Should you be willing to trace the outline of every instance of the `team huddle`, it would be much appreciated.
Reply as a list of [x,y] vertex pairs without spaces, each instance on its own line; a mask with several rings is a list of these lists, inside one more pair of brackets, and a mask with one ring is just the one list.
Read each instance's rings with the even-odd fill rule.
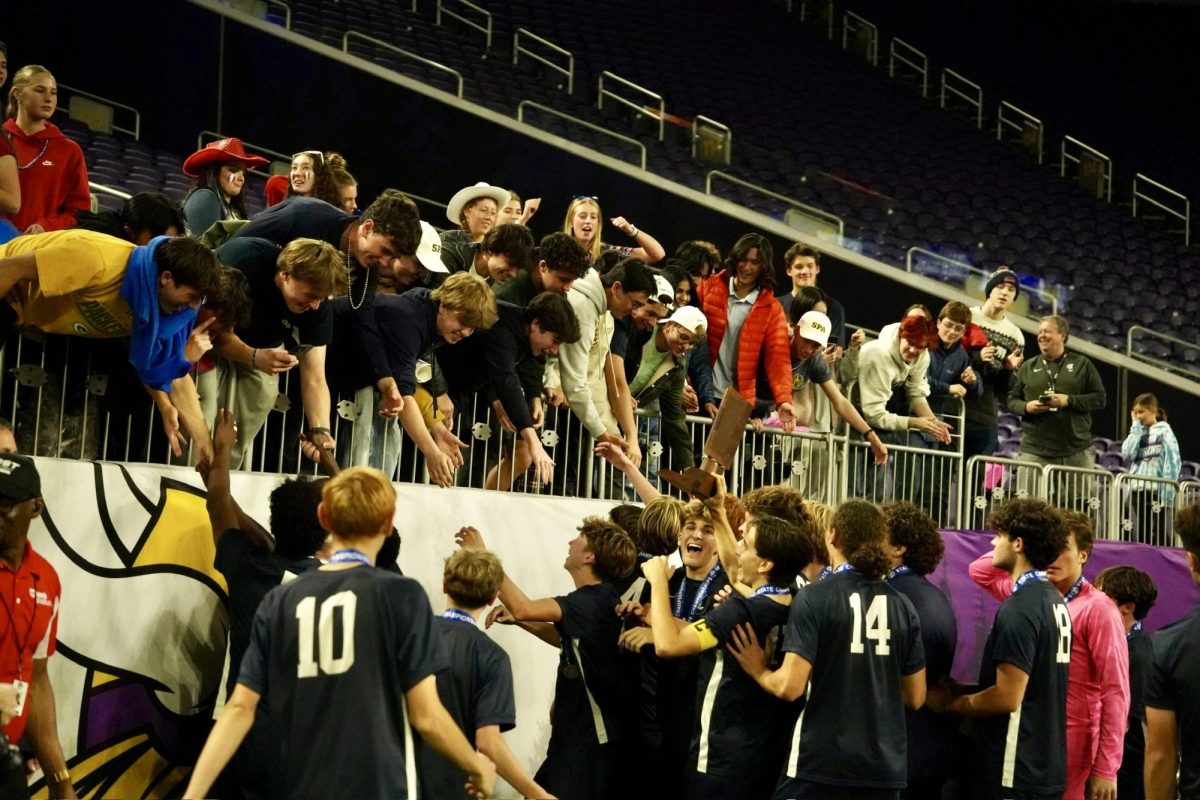
[[[473,526],[460,529],[444,572],[445,611],[436,618],[420,585],[395,573],[395,552],[379,555],[394,540],[395,491],[381,472],[355,467],[321,483],[314,514],[333,549],[294,579],[265,593],[245,636],[245,650],[230,656],[237,682],[194,771],[186,797],[218,796],[223,780],[247,797],[487,797],[498,773],[523,796],[569,798],[927,798],[1174,797],[1178,761],[1174,729],[1188,730],[1192,615],[1148,641],[1140,623],[1157,595],[1149,576],[1131,567],[1110,567],[1092,585],[1081,573],[1093,545],[1089,520],[1033,499],[1013,499],[995,509],[993,550],[970,565],[975,584],[1001,602],[984,649],[977,685],[965,686],[950,679],[958,628],[949,599],[926,577],[942,560],[944,543],[931,518],[913,504],[848,500],[833,510],[788,487],[764,487],[733,498],[719,478],[714,498],[684,502],[664,496],[582,521],[564,564],[575,589],[559,597],[533,598],[521,590]],[[546,759],[531,776],[500,735],[517,724],[510,658],[481,628],[514,624],[560,650]],[[1177,523],[1194,576],[1200,579],[1200,506],[1181,511]],[[1181,784],[1185,798],[1200,788],[1196,760],[1184,738]]]

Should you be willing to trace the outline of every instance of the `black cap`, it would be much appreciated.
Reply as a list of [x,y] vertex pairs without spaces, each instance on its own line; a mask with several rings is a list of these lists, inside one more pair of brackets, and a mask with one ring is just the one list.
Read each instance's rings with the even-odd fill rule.
[[0,454],[0,498],[11,503],[16,503],[41,496],[40,476],[32,458],[27,456],[13,453]]

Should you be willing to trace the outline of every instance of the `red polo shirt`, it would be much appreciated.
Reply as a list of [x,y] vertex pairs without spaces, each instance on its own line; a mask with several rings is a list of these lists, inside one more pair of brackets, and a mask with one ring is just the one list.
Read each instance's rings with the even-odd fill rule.
[[[9,682],[18,678],[28,683],[32,682],[33,660],[46,658],[55,652],[57,624],[61,587],[57,573],[47,561],[35,552],[27,540],[21,565],[15,572],[7,562],[0,560],[0,682]],[[4,731],[10,742],[17,742],[23,733],[30,705],[27,698],[21,715],[5,726]]]

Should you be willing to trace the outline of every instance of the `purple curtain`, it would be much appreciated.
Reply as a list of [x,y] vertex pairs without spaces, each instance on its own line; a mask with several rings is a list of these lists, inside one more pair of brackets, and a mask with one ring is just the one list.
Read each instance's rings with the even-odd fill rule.
[[[979,662],[998,604],[970,579],[967,570],[969,564],[990,549],[991,532],[975,531],[942,531],[946,554],[939,568],[927,577],[951,599],[958,622],[958,642],[953,677],[965,683],[974,683],[978,680]],[[1193,581],[1182,549],[1157,547],[1141,544],[1098,540],[1083,571],[1089,580],[1106,567],[1131,564],[1149,574],[1158,588],[1158,599],[1144,623],[1147,630],[1156,630],[1186,614],[1200,602],[1200,591]]]

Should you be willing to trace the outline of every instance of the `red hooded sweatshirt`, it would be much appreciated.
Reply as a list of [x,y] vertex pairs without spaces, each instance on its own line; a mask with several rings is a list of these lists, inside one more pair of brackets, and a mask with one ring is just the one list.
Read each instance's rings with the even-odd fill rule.
[[15,119],[9,118],[3,124],[4,131],[10,136],[18,167],[21,192],[21,205],[19,213],[3,215],[20,231],[37,222],[47,231],[66,229],[76,225],[76,213],[90,209],[90,195],[84,154],[77,144],[65,136],[57,126],[48,122],[44,129],[32,135],[25,134],[17,125]]

